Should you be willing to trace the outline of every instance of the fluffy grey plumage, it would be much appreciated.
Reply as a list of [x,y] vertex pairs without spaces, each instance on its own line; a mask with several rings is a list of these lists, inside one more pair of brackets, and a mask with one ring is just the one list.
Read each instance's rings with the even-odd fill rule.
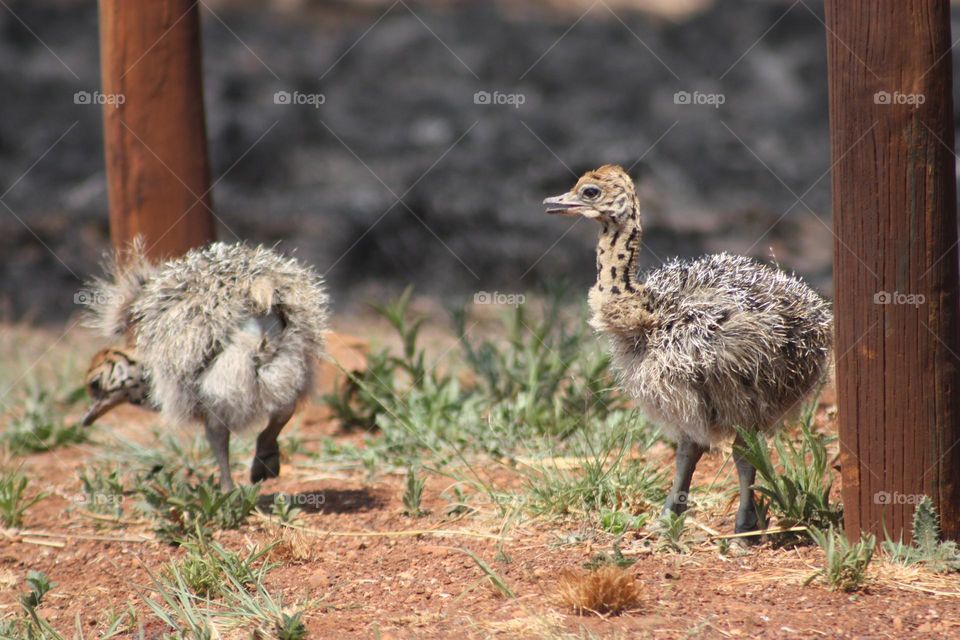
[[216,243],[166,264],[143,286],[141,294],[131,306],[137,352],[147,370],[153,398],[164,413],[179,422],[212,413],[234,429],[246,427],[255,419],[294,403],[308,387],[311,360],[323,351],[327,298],[319,278],[311,270],[266,248]]
[[143,285],[157,272],[158,266],[150,262],[144,255],[144,244],[142,238],[137,237],[129,248],[106,260],[103,266],[106,275],[92,280],[84,296],[88,310],[85,325],[96,330],[106,337],[122,336],[128,333],[133,324],[131,306],[141,295]]
[[[832,341],[831,314],[825,301],[799,279],[747,258],[723,253],[688,262],[674,261],[639,279],[636,272],[642,233],[640,208],[633,182],[620,167],[608,165],[584,174],[570,192],[545,200],[549,213],[584,216],[602,224],[597,251],[597,282],[590,292],[591,325],[610,338],[613,360],[627,392],[634,396],[648,416],[661,426],[665,434],[677,442],[677,474],[664,510],[680,513],[684,510],[693,471],[702,453],[719,440],[734,435],[737,428],[771,431],[787,417],[825,377]],[[756,472],[735,447],[735,458],[741,485],[741,506],[737,516],[737,531],[753,530],[758,524],[751,489]]]
[[[195,419],[203,420],[216,451],[213,434],[222,439],[268,417],[277,434],[310,385],[313,360],[323,353],[328,301],[321,278],[308,268],[267,248],[233,244],[215,243],[160,265],[151,265],[142,255],[142,247],[137,243],[120,267],[111,267],[109,279],[96,281],[91,296],[91,325],[108,334],[128,336],[146,376],[152,402],[170,419],[179,422]],[[258,440],[258,459],[262,450]]]
[[733,436],[735,427],[773,430],[825,377],[831,343],[831,316],[828,306],[818,294],[794,277],[745,257],[722,253],[687,262],[674,261],[648,274],[642,295],[657,321],[656,327],[647,333],[633,336],[614,333],[611,337],[612,355],[628,392],[639,401],[648,416],[661,425],[666,435],[675,441],[685,437],[705,447]]

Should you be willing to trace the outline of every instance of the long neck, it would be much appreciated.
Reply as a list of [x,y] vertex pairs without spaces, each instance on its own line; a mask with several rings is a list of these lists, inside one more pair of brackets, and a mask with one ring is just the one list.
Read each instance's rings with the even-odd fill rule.
[[637,278],[637,264],[641,241],[641,228],[634,218],[623,226],[605,223],[601,230],[597,248],[597,281],[595,287],[604,297],[635,294],[642,288]]

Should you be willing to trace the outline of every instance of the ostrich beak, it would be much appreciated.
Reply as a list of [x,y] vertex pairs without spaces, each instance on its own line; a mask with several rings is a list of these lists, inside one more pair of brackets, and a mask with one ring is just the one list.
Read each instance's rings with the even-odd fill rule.
[[575,194],[568,192],[561,195],[547,198],[542,202],[546,207],[546,213],[551,215],[572,216],[578,214],[577,209],[583,206]]
[[86,412],[82,419],[82,426],[87,427],[91,425],[98,419],[116,406],[125,401],[121,394],[112,394],[95,399]]

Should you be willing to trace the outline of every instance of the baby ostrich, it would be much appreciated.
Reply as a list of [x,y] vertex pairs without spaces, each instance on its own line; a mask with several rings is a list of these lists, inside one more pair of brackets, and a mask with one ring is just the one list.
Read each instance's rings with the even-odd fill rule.
[[279,474],[280,465],[277,437],[310,387],[312,361],[323,352],[328,300],[321,278],[308,268],[267,248],[215,243],[162,264],[153,264],[144,257],[141,242],[135,242],[128,255],[120,256],[109,269],[108,278],[95,280],[89,293],[90,325],[107,335],[126,336],[128,349],[107,349],[95,355],[86,379],[89,394],[95,400],[82,421],[87,426],[119,403],[148,400],[172,421],[201,420],[219,467],[221,489],[232,489],[229,461],[229,435],[265,419],[267,427],[258,436],[250,476],[253,483]]
[[[548,213],[594,219],[601,225],[597,250],[597,280],[589,295],[591,326],[609,336],[613,360],[625,387],[651,419],[661,424],[665,434],[677,442],[675,478],[663,512],[684,512],[693,472],[703,453],[719,440],[735,435],[738,427],[770,433],[801,403],[825,376],[831,344],[831,313],[825,301],[801,280],[747,258],[724,253],[665,264],[642,280],[637,277],[637,259],[642,235],[639,203],[632,180],[620,166],[607,165],[583,175],[570,192],[544,200]],[[736,435],[734,454],[741,492],[735,527],[736,533],[757,530],[759,523],[751,489],[757,470],[741,455],[742,439]]]

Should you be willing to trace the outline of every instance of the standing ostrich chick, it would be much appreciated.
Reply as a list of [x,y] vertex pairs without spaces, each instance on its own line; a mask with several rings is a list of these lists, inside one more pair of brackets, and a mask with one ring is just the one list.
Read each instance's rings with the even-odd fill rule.
[[583,175],[569,193],[543,200],[549,214],[592,218],[602,225],[597,248],[597,280],[589,295],[592,326],[609,337],[613,362],[627,391],[676,444],[676,474],[663,511],[681,514],[686,508],[691,479],[699,459],[715,442],[735,435],[734,456],[739,479],[740,501],[734,529],[737,533],[756,530],[759,524],[752,489],[757,471],[742,455],[743,440],[735,433],[738,427],[770,433],[822,382],[827,370],[832,338],[830,309],[823,299],[799,279],[748,258],[722,253],[688,261],[675,260],[639,279],[636,268],[642,233],[639,203],[632,180],[620,166],[607,165]]
[[308,268],[267,248],[215,243],[162,264],[152,264],[144,255],[141,241],[109,266],[107,278],[93,281],[88,296],[90,326],[109,336],[127,336],[127,349],[106,349],[95,355],[85,380],[93,402],[82,422],[89,425],[119,403],[151,401],[172,422],[201,421],[219,467],[221,489],[233,488],[229,460],[229,436],[265,419],[267,425],[259,434],[250,473],[252,483],[279,475],[280,459],[277,437],[310,387],[313,361],[323,353],[328,301],[321,278]]

